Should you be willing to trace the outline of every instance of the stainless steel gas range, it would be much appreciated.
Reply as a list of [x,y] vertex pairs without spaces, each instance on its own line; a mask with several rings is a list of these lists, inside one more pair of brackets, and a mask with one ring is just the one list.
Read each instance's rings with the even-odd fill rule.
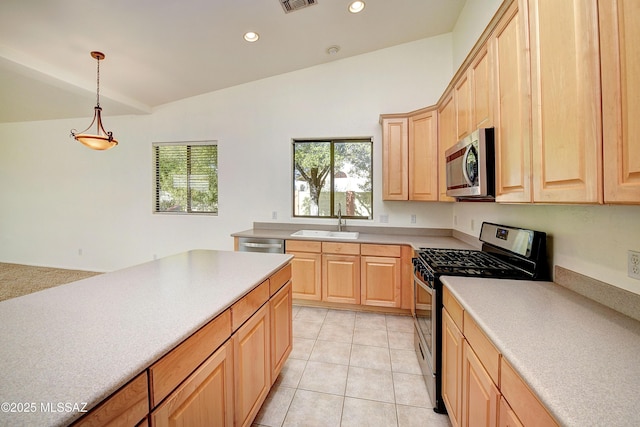
[[447,413],[442,397],[442,363],[441,359],[442,337],[442,285],[439,277],[446,275],[506,279],[539,280],[548,280],[549,276],[546,254],[546,234],[542,232],[484,222],[480,234],[482,250],[422,248],[416,252],[417,256],[413,259],[414,271],[414,301],[415,347],[435,412]]

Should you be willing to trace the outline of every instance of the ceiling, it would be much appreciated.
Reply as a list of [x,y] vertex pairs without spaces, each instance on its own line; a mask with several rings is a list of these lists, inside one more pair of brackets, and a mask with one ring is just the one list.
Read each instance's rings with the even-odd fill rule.
[[[100,101],[106,115],[149,114],[153,108],[162,104],[256,80],[329,62],[452,31],[465,0],[366,0],[366,8],[358,15],[347,11],[349,0],[316,0],[316,4],[286,14],[279,0],[2,0],[0,9],[0,123],[68,118],[90,116],[96,101],[96,60],[89,55],[95,49],[107,55],[100,63]],[[256,43],[248,43],[242,38],[245,31],[256,31],[261,37]],[[337,54],[329,55],[326,50],[333,45],[341,46]]]

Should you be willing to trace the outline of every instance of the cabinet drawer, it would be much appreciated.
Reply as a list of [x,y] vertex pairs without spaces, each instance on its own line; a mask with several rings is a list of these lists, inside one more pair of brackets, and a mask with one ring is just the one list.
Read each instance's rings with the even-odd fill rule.
[[454,322],[459,329],[463,332],[463,313],[464,311],[462,307],[455,298],[445,286],[443,289],[443,304],[446,309]]
[[319,241],[313,241],[291,240],[287,240],[285,244],[286,251],[299,252],[315,252],[320,253],[322,249],[322,243]]
[[500,378],[501,382],[500,386],[501,392],[523,425],[535,427],[554,426],[558,425],[553,418],[530,390],[529,388],[506,360],[502,358]]
[[130,425],[136,425],[148,414],[149,409],[147,373],[143,372],[106,400],[73,425],[75,427],[94,427],[109,425],[119,426]]
[[231,308],[231,314],[232,330],[235,331],[261,307],[269,298],[269,284],[270,280],[266,280],[252,291],[234,304]]
[[464,315],[464,326],[463,333],[473,350],[495,384],[499,384],[500,353],[498,351],[482,331],[470,315],[465,310]]
[[272,275],[269,280],[270,296],[272,296],[285,284],[291,279],[292,273],[292,269],[291,264],[287,264],[287,265]]
[[149,368],[151,397],[152,409],[160,402],[188,376],[227,339],[231,336],[231,315],[230,310],[226,310],[179,345]]
[[398,245],[392,245],[370,244],[362,244],[360,252],[362,256],[373,256],[394,257],[398,258],[401,257],[401,247]]
[[354,255],[360,255],[360,244],[354,243],[330,242],[322,242],[322,252],[325,253],[337,254]]

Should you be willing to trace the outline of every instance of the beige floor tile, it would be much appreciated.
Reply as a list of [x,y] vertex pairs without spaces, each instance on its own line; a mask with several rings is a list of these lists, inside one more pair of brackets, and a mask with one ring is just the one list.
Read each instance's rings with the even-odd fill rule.
[[347,378],[348,366],[343,365],[339,365],[321,362],[309,361],[307,364],[297,389],[301,389],[344,396]]
[[324,308],[308,307],[300,307],[294,319],[295,320],[301,320],[317,322],[322,322],[324,321],[328,311],[329,310]]
[[354,331],[353,338],[353,343],[356,344],[372,346],[383,347],[388,348],[388,335],[386,329],[373,329],[358,327],[356,327]]
[[293,320],[293,336],[295,337],[311,339],[316,339],[320,330],[322,326],[322,321],[297,320]]
[[421,375],[422,372],[415,352],[414,350],[408,350],[390,349],[391,364],[393,372],[405,373],[412,374]]
[[386,315],[386,320],[387,330],[392,331],[408,332],[411,333],[413,332],[414,326],[413,318],[410,316],[390,315]]
[[350,365],[348,374],[346,392],[345,396],[391,403],[395,402],[393,386],[393,379],[390,371],[370,369],[353,366]]
[[421,375],[408,374],[404,373],[393,373],[393,383],[395,395],[395,401],[397,404],[420,407],[426,408],[430,408],[431,404],[430,400],[424,379]]
[[293,387],[297,387],[304,371],[307,361],[298,359],[289,358],[285,363],[276,381],[280,386]]
[[351,344],[339,342],[325,341],[318,339],[315,344],[311,354],[309,360],[314,361],[330,363],[342,365],[349,365],[351,353]]
[[333,324],[337,324],[353,328],[355,323],[355,312],[346,310],[329,310],[325,318],[325,324],[329,323]]
[[315,339],[311,339],[298,337],[294,337],[293,340],[292,352],[290,354],[289,358],[308,360],[311,353],[313,349],[315,343]]
[[286,387],[276,384],[271,390],[254,421],[255,424],[263,426],[278,427],[282,425],[288,411],[296,390],[296,388]]
[[357,345],[353,343],[351,351],[350,365],[365,368],[391,371],[391,362],[389,349],[381,347]]
[[386,329],[386,316],[383,314],[363,312],[356,312],[355,323],[355,328],[376,329]]
[[322,326],[318,335],[318,339],[328,341],[348,343],[352,343],[354,330],[353,326],[345,326],[341,324],[337,323],[329,323],[325,321]]
[[326,427],[339,426],[342,412],[344,397],[340,396],[315,392],[304,390],[297,390],[292,401],[292,403],[284,421],[283,426],[287,427],[291,426],[302,427]]
[[361,427],[365,426],[390,427],[397,426],[396,409],[394,404],[354,398],[346,397],[344,403],[341,427]]
[[398,349],[402,349],[409,350],[414,349],[414,335],[413,331],[409,333],[405,332],[395,331],[388,331],[388,340],[390,348]]
[[400,405],[396,405],[398,421],[398,427],[451,427],[448,416],[435,413],[432,408],[423,408]]

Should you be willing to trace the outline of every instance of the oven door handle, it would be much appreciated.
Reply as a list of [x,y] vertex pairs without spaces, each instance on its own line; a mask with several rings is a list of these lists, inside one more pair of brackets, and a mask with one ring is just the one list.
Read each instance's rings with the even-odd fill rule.
[[414,274],[414,279],[417,284],[426,292],[433,297],[435,290],[431,287],[426,284],[420,279],[416,276]]

